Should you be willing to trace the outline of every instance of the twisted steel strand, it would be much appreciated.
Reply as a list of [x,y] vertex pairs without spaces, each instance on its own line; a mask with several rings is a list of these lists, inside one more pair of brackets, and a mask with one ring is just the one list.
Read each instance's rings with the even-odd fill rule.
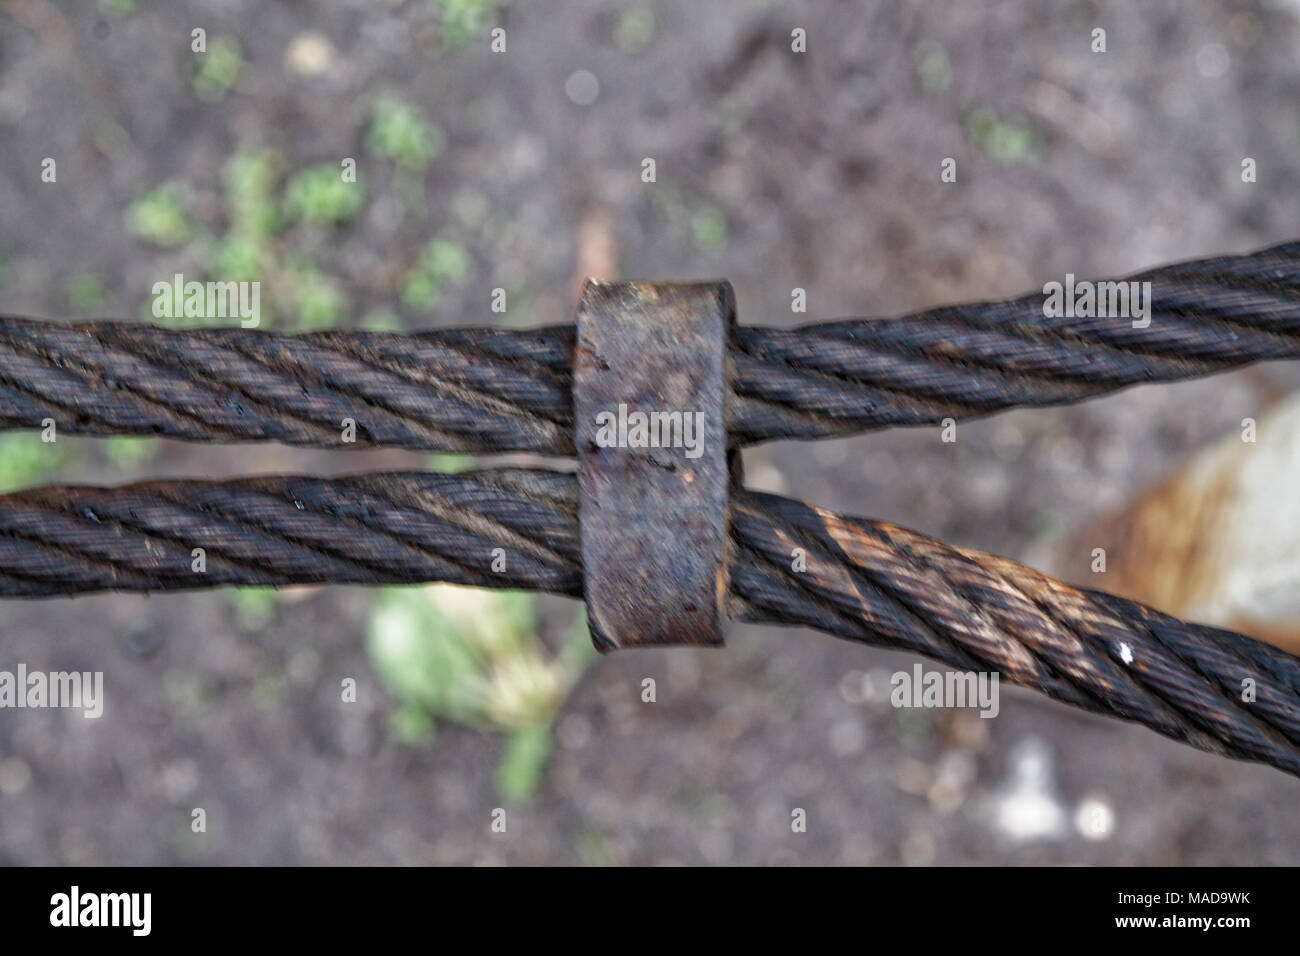
[[[732,499],[731,617],[745,621],[806,626],[873,645],[913,651],[962,670],[983,670],[1092,712],[1137,721],[1167,736],[1215,753],[1264,762],[1300,776],[1300,659],[1238,634],[1183,622],[1105,593],[1075,589],[1013,562],[948,545],[887,523],[849,518],[776,496],[738,490]],[[0,596],[38,596],[112,589],[152,591],[243,584],[447,582],[582,595],[576,478],[558,472],[495,469],[454,475],[392,473],[335,478],[275,477],[234,480],[151,482],[117,488],[49,487],[0,496]],[[803,548],[807,564],[794,570],[793,549]],[[204,548],[205,571],[195,571],[195,548]],[[1245,680],[1254,681],[1254,701],[1242,700]]]
[[235,329],[174,330],[107,321],[60,325],[6,316],[0,319],[0,428],[37,427],[48,417],[67,433],[159,435],[188,440],[277,440],[288,444],[339,447],[345,418],[356,423],[356,444],[454,451],[516,450],[552,454],[572,453],[571,357],[573,332],[568,326],[527,330],[468,329],[413,335],[353,331],[284,335]]
[[[846,518],[787,498],[748,492],[733,498],[732,537],[738,551],[731,577],[734,619],[763,623],[804,624],[848,639],[921,653],[958,668],[995,671],[1005,679],[1091,711],[1137,721],[1169,737],[1222,755],[1263,761],[1300,776],[1300,659],[1241,635],[1178,620],[1133,602],[1100,592],[1073,588],[1014,562],[983,553],[954,548],[932,538],[883,522]],[[806,569],[795,572],[790,558],[794,547],[806,549]]]
[[1153,269],[1118,281],[1151,283],[1150,324],[1138,329],[1125,317],[1044,316],[1044,295],[1034,294],[1007,301],[948,306],[894,319],[852,319],[788,329],[738,326],[732,334],[733,386],[732,441],[743,444],[778,438],[818,438],[892,426],[914,426],[984,415],[1017,406],[1034,407],[1071,403],[1139,383],[1173,381],[1212,373],[1261,360],[1300,358],[1300,243],[1295,241],[1246,255],[1216,257]]
[[[46,596],[104,590],[177,590],[237,585],[284,585],[298,583],[396,584],[431,581],[581,595],[581,565],[572,475],[555,472],[501,469],[463,476],[422,473],[382,473],[329,479],[285,476],[248,478],[226,481],[153,481],[118,487],[43,487],[0,496],[0,596]],[[503,571],[492,571],[498,547],[508,554]]]
[[[413,335],[367,332],[325,332],[290,336],[233,329],[170,330],[128,323],[98,322],[64,325],[0,316],[0,428],[37,428],[48,417],[67,433],[160,435],[193,440],[275,440],[291,444],[339,447],[343,419],[356,421],[357,444],[466,452],[517,451],[572,455],[572,325],[523,330],[453,329]],[[1153,269],[1121,281],[1152,282],[1150,325],[1136,329],[1126,317],[1044,317],[1041,293],[1007,301],[950,306],[892,319],[853,319],[786,329],[738,325],[731,334],[728,431],[735,446],[783,438],[812,439],[892,426],[913,426],[984,415],[1017,406],[1037,407],[1074,402],[1139,383],[1180,380],[1266,359],[1300,358],[1300,241],[1245,255],[1212,258]]]

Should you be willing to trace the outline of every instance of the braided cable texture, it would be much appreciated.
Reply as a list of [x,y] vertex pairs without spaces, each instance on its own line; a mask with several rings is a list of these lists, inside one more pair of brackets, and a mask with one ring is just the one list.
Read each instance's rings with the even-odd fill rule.
[[[1139,722],[1169,737],[1215,753],[1265,762],[1300,776],[1300,660],[1280,650],[1235,633],[1180,621],[1133,602],[1103,593],[1076,589],[1014,562],[983,553],[956,549],[932,538],[886,523],[845,517],[777,496],[744,492],[733,499],[732,537],[738,551],[731,573],[734,618],[758,623],[801,624],[849,639],[919,653],[959,669],[1000,673],[1000,678],[1085,709]],[[793,548],[806,549],[806,570],[792,569]],[[1243,700],[1246,679],[1254,681],[1254,701]]]
[[[574,479],[559,472],[499,469],[457,476],[425,473],[383,473],[328,479],[309,477],[262,477],[223,481],[157,481],[112,488],[82,486],[44,487],[0,496],[0,596],[44,596],[106,590],[153,591],[248,585],[315,583],[393,584],[438,581],[474,586],[527,589],[581,596],[581,575]],[[504,568],[494,572],[493,567],[496,549],[504,550]]]
[[893,319],[853,319],[788,329],[738,326],[732,334],[733,383],[732,440],[744,444],[779,438],[819,438],[893,426],[915,426],[985,415],[1015,406],[1038,407],[1071,403],[1136,384],[1180,380],[1262,360],[1300,358],[1300,241],[1245,255],[1219,257],[1156,268],[1119,281],[1151,282],[1149,326],[1135,329],[1132,319],[1112,317],[1045,317],[1042,293],[1007,301],[949,306]]
[[459,329],[412,335],[353,331],[284,335],[227,328],[183,331],[108,321],[64,325],[0,316],[0,428],[37,427],[47,416],[71,434],[139,434],[208,441],[274,440],[290,444],[339,448],[344,419],[355,421],[357,446],[379,445],[460,452],[525,451],[560,455],[572,453],[571,326],[529,330]]
[[[1300,659],[1240,635],[1180,621],[1119,597],[1072,588],[1011,561],[954,547],[887,523],[842,517],[789,499],[738,490],[732,499],[731,617],[751,622],[806,626],[873,645],[912,651],[962,670],[986,671],[1087,710],[1142,723],[1166,736],[1215,753],[1265,762],[1300,776]],[[583,587],[575,476],[547,471],[493,469],[454,475],[391,473],[336,478],[284,477],[143,483],[119,488],[74,487],[44,488],[0,496],[0,596],[38,596],[104,590],[171,590],[242,584],[449,582],[476,586],[540,590],[579,597]],[[790,560],[795,547],[806,550],[806,570],[795,571]],[[1245,679],[1255,681],[1255,701],[1241,699]],[[204,548],[205,571],[195,571],[194,548]]]
[[[356,421],[356,443],[443,451],[572,454],[572,325],[523,330],[451,329],[413,335],[344,331],[286,335],[232,329],[170,330],[129,323],[101,322],[61,325],[0,316],[0,428],[37,428],[48,417],[67,433],[156,435],[207,441],[275,440],[290,444],[339,447],[343,419]],[[729,349],[732,389],[727,405],[730,442],[736,446],[783,438],[813,439],[893,426],[913,426],[984,415],[1012,407],[1070,403],[1140,383],[1180,380],[1266,359],[1300,358],[1300,241],[1246,255],[1207,259],[1158,268],[1123,280],[1152,282],[1150,325],[1136,329],[1128,318],[1044,317],[1041,293],[1008,301],[950,306],[892,319],[853,319],[788,329],[737,325]]]

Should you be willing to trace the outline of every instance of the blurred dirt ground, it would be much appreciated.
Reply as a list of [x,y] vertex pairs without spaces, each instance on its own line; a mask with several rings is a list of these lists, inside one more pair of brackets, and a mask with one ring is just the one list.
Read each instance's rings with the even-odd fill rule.
[[[0,310],[68,317],[70,276],[102,276],[102,313],[135,318],[154,281],[193,267],[193,249],[157,249],[123,233],[127,206],[162,182],[183,182],[199,218],[220,219],[222,167],[236,150],[274,146],[293,167],[358,155],[375,96],[396,94],[442,128],[446,147],[425,171],[420,215],[401,205],[390,171],[368,173],[366,208],[335,230],[298,230],[288,240],[347,290],[350,316],[398,301],[398,277],[433,235],[451,237],[468,251],[468,275],[427,315],[397,310],[407,326],[491,323],[490,289],[511,288],[511,323],[568,322],[578,261],[613,260],[628,278],[731,278],[743,322],[780,324],[1021,293],[1065,274],[1119,274],[1169,260],[1255,248],[1300,234],[1300,3],[968,3],[556,2],[501,5],[463,45],[449,47],[440,23],[451,3],[351,0],[311,3],[10,0],[0,4]],[[107,713],[95,722],[64,712],[0,712],[0,863],[871,863],[1298,864],[1300,782],[1278,772],[1203,755],[1138,728],[1085,715],[1008,688],[998,718],[893,710],[885,698],[889,674],[912,659],[800,631],[732,627],[726,651],[641,652],[604,658],[588,671],[557,725],[557,752],[535,798],[509,807],[506,834],[489,831],[500,737],[445,726],[421,749],[396,742],[361,643],[370,599],[363,589],[327,588],[289,594],[264,627],[243,627],[223,594],[0,602],[0,668],[104,670]],[[961,424],[955,445],[926,429],[748,451],[750,483],[848,512],[890,519],[960,544],[1051,567],[1072,530],[1122,503],[1180,459],[1300,385],[1296,370],[1272,365],[1186,385],[1139,389],[1085,405]],[[208,475],[289,470],[341,471],[425,463],[397,453],[310,453],[273,447],[195,448],[166,444],[148,473]],[[237,38],[245,67],[219,102],[195,96],[188,36],[194,27]],[[328,38],[323,70],[307,76],[285,52],[308,30]],[[609,221],[608,248],[578,250],[581,221]],[[545,600],[545,631],[569,625],[573,605]],[[70,479],[114,479],[89,452]],[[357,678],[360,702],[339,704],[339,680]],[[489,52],[486,29],[505,26],[507,53]],[[808,289],[808,315],[790,314],[791,288]],[[44,156],[58,157],[58,185],[39,182]],[[190,808],[206,808],[208,833],[190,833]],[[939,183],[943,158],[957,159],[958,183]],[[807,30],[807,54],[790,53],[792,28]],[[1257,160],[1258,183],[1241,183],[1242,157]],[[1107,53],[1090,52],[1091,29],[1107,29]],[[645,676],[657,679],[658,702],[640,703]],[[645,156],[657,159],[657,183],[639,180]],[[792,808],[807,810],[807,833],[791,832]]]

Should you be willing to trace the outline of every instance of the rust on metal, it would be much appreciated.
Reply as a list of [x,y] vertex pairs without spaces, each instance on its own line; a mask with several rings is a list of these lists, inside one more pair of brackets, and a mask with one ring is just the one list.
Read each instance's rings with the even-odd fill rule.
[[1293,491],[1300,483],[1300,394],[1295,394],[1258,421],[1251,418],[1187,460],[1127,504],[1080,529],[1058,547],[1055,568],[1059,576],[1079,584],[1104,586],[1106,590],[1175,616],[1233,630],[1269,642],[1294,654],[1300,653],[1300,500]]
[[657,645],[721,645],[727,587],[728,507],[729,482],[725,400],[728,393],[727,346],[735,315],[734,293],[729,282],[657,283],[588,281],[578,309],[574,372],[575,445],[578,453],[580,535],[588,618],[594,643],[601,649]]

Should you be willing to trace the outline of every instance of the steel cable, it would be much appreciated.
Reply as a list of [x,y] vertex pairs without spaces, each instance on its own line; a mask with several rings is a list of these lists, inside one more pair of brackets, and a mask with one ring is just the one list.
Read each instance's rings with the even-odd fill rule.
[[156,435],[195,441],[273,440],[296,445],[341,448],[345,419],[355,423],[355,444],[460,452],[521,451],[572,454],[571,326],[528,330],[460,329],[413,335],[351,331],[285,335],[230,328],[179,330],[108,321],[63,325],[12,317],[0,318],[0,428],[38,427],[49,417],[67,434]]
[[[1074,588],[1006,559],[958,548],[885,522],[846,518],[797,501],[747,492],[733,500],[732,537],[739,551],[732,568],[733,619],[778,624],[800,624],[864,643],[917,652],[959,669],[998,672],[999,678],[1091,711],[1140,722],[1164,735],[1218,754],[1263,761],[1300,776],[1300,659],[1236,633],[1188,623],[1109,594]],[[790,558],[794,547],[806,550],[806,569],[795,572]]]
[[[781,497],[738,490],[732,497],[731,616],[736,620],[812,627],[844,638],[925,655],[957,669],[996,672],[1004,679],[1092,712],[1137,721],[1167,736],[1214,753],[1263,762],[1300,776],[1300,659],[1241,635],[1179,621],[1138,604],[1099,592],[1076,589],[1008,560],[957,548],[884,522],[848,518]],[[0,496],[0,596],[34,597],[104,590],[152,591],[246,584],[445,582],[582,595],[576,478],[566,473],[495,468],[456,475],[393,473],[336,478],[276,477],[231,480],[149,482],[116,488],[46,487]],[[795,548],[803,549],[805,564],[792,561]]]
[[948,306],[894,319],[851,319],[790,329],[738,326],[732,336],[733,381],[732,440],[742,444],[779,438],[818,438],[892,426],[916,426],[984,415],[1012,407],[1039,407],[1070,403],[1140,383],[1166,382],[1204,375],[1261,360],[1300,358],[1300,242],[1291,242],[1247,255],[1212,258],[1153,269],[1119,281],[1151,283],[1149,326],[1137,329],[1129,318],[1044,315],[1044,295],[1035,294],[1008,301]]
[[[451,329],[413,335],[344,331],[289,335],[233,329],[172,330],[108,321],[64,325],[0,316],[0,428],[39,428],[47,418],[68,434],[132,434],[214,441],[277,440],[288,444],[341,447],[345,419],[355,422],[356,446],[379,445],[460,452],[533,452],[572,455],[572,325],[523,330]],[[891,319],[852,319],[787,329],[742,325],[732,330],[728,433],[736,446],[783,438],[811,439],[893,426],[916,426],[984,415],[1008,408],[1070,403],[1140,383],[1176,381],[1262,360],[1300,358],[1300,241],[1245,255],[1212,258],[1153,269],[1121,281],[1152,282],[1150,324],[1136,329],[1129,318],[1044,317],[1041,293],[1006,301],[949,306]]]

